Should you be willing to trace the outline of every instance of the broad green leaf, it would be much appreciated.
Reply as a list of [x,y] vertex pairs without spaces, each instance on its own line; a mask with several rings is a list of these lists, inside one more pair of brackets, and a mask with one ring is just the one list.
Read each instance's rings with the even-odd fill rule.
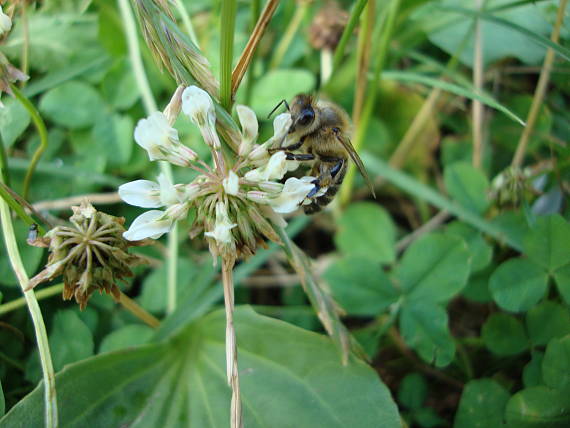
[[551,339],[562,337],[570,333],[570,312],[568,308],[558,303],[547,300],[540,303],[528,311],[526,318],[527,330],[532,343],[536,346],[546,345]]
[[[229,427],[230,391],[226,381],[225,346],[225,320],[223,311],[216,311],[188,327],[180,334],[169,341],[101,355],[69,366],[56,376],[61,427],[100,426],[109,427],[128,426],[148,427],[167,426]],[[359,360],[353,360],[346,366],[342,366],[335,347],[328,338],[257,314],[248,308],[238,308],[235,317],[239,348],[240,383],[245,427],[283,428],[292,426],[305,427],[371,427],[381,421],[384,428],[397,428],[401,426],[396,406],[389,392],[372,369]],[[41,385],[15,406],[0,422],[3,428],[43,425],[43,389]]]
[[469,253],[465,242],[457,236],[450,236],[439,234],[430,234],[414,242],[406,251],[401,262],[394,271],[395,280],[404,293],[408,293],[410,297],[418,301],[428,300],[435,302],[444,302],[460,292],[465,285],[469,275],[470,267]]
[[560,391],[554,390],[544,386],[535,386],[523,390],[513,395],[507,404],[505,412],[505,416],[508,428],[567,428],[570,424],[570,396],[561,394]]
[[563,298],[567,305],[570,305],[570,264],[569,264],[557,270],[554,275],[555,281],[559,292],[562,298]]
[[260,79],[256,81],[253,88],[252,101],[252,107],[259,117],[266,117],[282,99],[289,101],[297,94],[311,92],[315,86],[315,79],[314,74],[306,70],[298,69],[277,69],[265,73]]
[[113,331],[104,337],[99,348],[99,353],[103,353],[132,347],[148,343],[154,334],[154,330],[152,328],[145,325],[137,324],[133,324],[124,326],[117,330]]
[[447,425],[447,421],[439,416],[433,408],[429,407],[423,407],[412,411],[412,417],[414,421],[416,421],[419,426],[423,428],[429,428],[442,427]]
[[445,210],[484,233],[502,242],[519,251],[521,250],[520,241],[513,239],[513,236],[506,232],[499,226],[490,222],[478,215],[453,202],[432,188],[404,173],[390,166],[387,162],[363,152],[362,156],[364,163],[370,172],[379,177],[381,177],[402,190],[421,200],[425,201],[443,210]]
[[427,398],[428,388],[427,382],[423,375],[415,372],[407,375],[403,378],[399,386],[397,395],[399,403],[412,410],[421,408]]
[[546,385],[552,388],[557,389],[566,394],[570,393],[570,334],[562,338],[557,338],[553,339],[548,343],[542,364],[542,368],[543,378]]
[[55,371],[61,370],[66,365],[86,358],[94,354],[94,345],[92,333],[82,320],[78,316],[75,310],[69,309],[56,312],[53,322],[53,326],[49,338],[51,352]]
[[379,264],[367,259],[358,257],[347,257],[334,262],[327,270],[323,276],[332,289],[333,295],[337,301],[349,314],[377,316],[398,300],[399,294]]
[[554,215],[539,217],[536,225],[524,239],[524,250],[529,258],[545,268],[551,273],[570,262],[570,224],[563,218],[559,214]]
[[447,226],[446,230],[446,234],[453,234],[462,237],[466,244],[469,250],[471,258],[471,272],[473,273],[478,272],[487,267],[492,260],[493,252],[493,248],[482,236],[480,232],[464,223],[456,221]]
[[0,108],[0,132],[5,149],[12,146],[17,139],[26,129],[30,123],[30,117],[27,111],[17,99],[13,98],[3,97],[4,108]]
[[493,299],[491,293],[489,289],[489,281],[490,273],[494,270],[492,266],[479,273],[470,276],[469,280],[466,286],[462,291],[462,295],[466,298],[473,301],[480,303],[484,303],[491,302]]
[[422,359],[431,364],[432,363],[439,367],[447,366],[453,359],[455,352],[455,344],[448,328],[448,319],[447,312],[441,307],[432,303],[417,301],[415,303],[410,302],[402,307],[400,318],[400,327],[401,333],[406,343],[411,347],[416,350]]
[[[60,67],[67,67],[70,63],[72,58],[88,54],[93,55],[93,51],[97,50],[98,46],[96,42],[97,34],[97,19],[95,14],[76,14],[66,13],[50,14],[34,13],[28,15],[29,41],[29,54],[30,66],[39,71],[46,71]],[[2,49],[10,58],[16,58],[20,59],[26,39],[24,34],[22,25],[16,25]]]
[[495,271],[490,278],[489,287],[496,303],[503,309],[514,312],[519,312],[526,311],[535,305],[544,296],[547,289],[548,279],[547,273],[541,268],[527,259],[521,258],[511,259],[501,264]]
[[347,255],[366,258],[383,263],[392,263],[395,259],[395,228],[392,219],[386,210],[377,204],[366,202],[351,204],[344,212],[338,222],[338,230],[335,236],[335,242],[340,251]]
[[487,348],[492,352],[501,356],[507,356],[519,354],[527,349],[529,345],[527,336],[522,323],[516,318],[510,315],[502,313],[494,313],[486,321],[482,328],[482,338]]
[[487,197],[487,191],[489,187],[489,182],[486,176],[480,170],[465,162],[457,162],[445,168],[444,175],[444,181],[447,190],[453,198],[466,208],[478,213],[483,213],[489,205],[489,201]]
[[495,381],[491,379],[478,379],[471,381],[465,385],[456,415],[455,414],[454,428],[483,428],[498,427],[502,426],[503,416],[505,407],[509,399],[509,395],[508,391]]
[[498,215],[491,220],[492,224],[500,228],[503,234],[509,237],[510,241],[515,244],[514,248],[521,252],[522,252],[523,242],[524,238],[529,230],[528,224],[523,214],[519,211],[507,211]]
[[140,92],[133,72],[128,62],[124,59],[116,64],[108,73],[105,77],[102,83],[102,93],[106,100],[115,108],[120,110],[124,110],[133,106],[136,101],[140,98]]
[[[36,273],[45,250],[40,248],[30,246],[26,242],[29,230],[29,227],[20,220],[14,220],[14,229],[21,257],[26,271],[30,277]],[[3,246],[0,255],[0,284],[7,286],[19,287],[18,281],[14,273],[7,253]],[[4,237],[0,228],[0,242],[4,245]]]
[[525,387],[529,387],[541,385],[543,384],[542,368],[542,364],[544,357],[544,353],[540,351],[532,351],[532,358],[530,362],[524,367],[523,372],[523,382]]
[[133,121],[131,117],[126,115],[113,114],[105,115],[100,115],[92,131],[92,138],[96,141],[100,151],[104,152],[110,165],[115,166],[120,166],[126,163],[130,160],[134,143],[133,133],[134,127]]
[[43,95],[39,105],[40,111],[49,119],[59,125],[72,129],[78,129],[87,127],[95,124],[104,111],[105,107],[104,103],[99,93],[91,86],[85,83],[77,81],[69,81],[50,90]]

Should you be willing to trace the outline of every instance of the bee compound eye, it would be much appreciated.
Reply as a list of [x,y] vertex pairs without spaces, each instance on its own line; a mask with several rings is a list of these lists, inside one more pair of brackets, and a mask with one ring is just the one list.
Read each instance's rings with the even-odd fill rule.
[[302,111],[298,120],[298,123],[303,126],[310,124],[313,120],[315,116],[314,111],[312,108],[307,108]]

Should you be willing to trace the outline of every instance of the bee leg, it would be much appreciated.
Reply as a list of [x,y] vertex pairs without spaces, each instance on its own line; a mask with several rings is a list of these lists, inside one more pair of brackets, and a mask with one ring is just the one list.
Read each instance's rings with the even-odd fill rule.
[[273,148],[268,149],[268,153],[272,154],[278,151],[291,151],[298,150],[303,144],[305,140],[305,136],[304,136],[300,138],[300,140],[296,143],[292,144],[288,146]]
[[319,179],[318,178],[310,182],[316,186],[307,194],[306,198],[311,198],[316,194],[317,194],[321,187]]
[[315,159],[315,156],[312,154],[298,154],[287,152],[286,153],[286,158],[287,160],[306,161],[311,161]]

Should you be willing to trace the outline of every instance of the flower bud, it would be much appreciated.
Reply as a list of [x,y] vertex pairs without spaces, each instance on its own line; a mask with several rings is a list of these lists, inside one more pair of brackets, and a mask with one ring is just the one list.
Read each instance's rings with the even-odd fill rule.
[[213,230],[205,232],[205,236],[208,237],[214,238],[218,244],[223,245],[228,245],[233,243],[233,238],[231,230],[238,225],[231,222],[228,216],[227,209],[225,203],[221,202],[217,202],[215,210],[216,212],[216,218],[214,228]]
[[251,150],[252,146],[256,139],[258,134],[258,123],[257,118],[253,110],[248,107],[239,104],[236,109],[242,130],[242,137],[239,149],[239,156],[246,156]]
[[179,114],[180,114],[182,103],[182,94],[185,89],[183,85],[179,85],[175,91],[169,103],[163,112],[170,126],[174,125]]
[[215,109],[211,98],[207,92],[195,86],[190,86],[185,89],[182,95],[182,108],[185,114],[198,126],[206,144],[215,149],[219,149],[221,147],[219,138],[215,129],[216,119]]
[[9,16],[3,13],[2,6],[0,6],[0,36],[1,36],[11,30],[12,24],[11,20]]
[[230,170],[227,177],[223,179],[222,183],[226,194],[231,195],[237,195],[239,190],[239,179],[236,173],[232,170]]

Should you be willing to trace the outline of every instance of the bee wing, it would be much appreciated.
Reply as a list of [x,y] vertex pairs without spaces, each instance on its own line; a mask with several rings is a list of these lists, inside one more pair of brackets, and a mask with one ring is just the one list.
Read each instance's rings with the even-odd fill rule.
[[341,143],[348,153],[353,162],[355,163],[366,182],[374,198],[376,198],[373,183],[368,175],[366,170],[360,157],[352,145],[349,138],[340,134],[341,133],[336,132],[335,134],[339,142]]

